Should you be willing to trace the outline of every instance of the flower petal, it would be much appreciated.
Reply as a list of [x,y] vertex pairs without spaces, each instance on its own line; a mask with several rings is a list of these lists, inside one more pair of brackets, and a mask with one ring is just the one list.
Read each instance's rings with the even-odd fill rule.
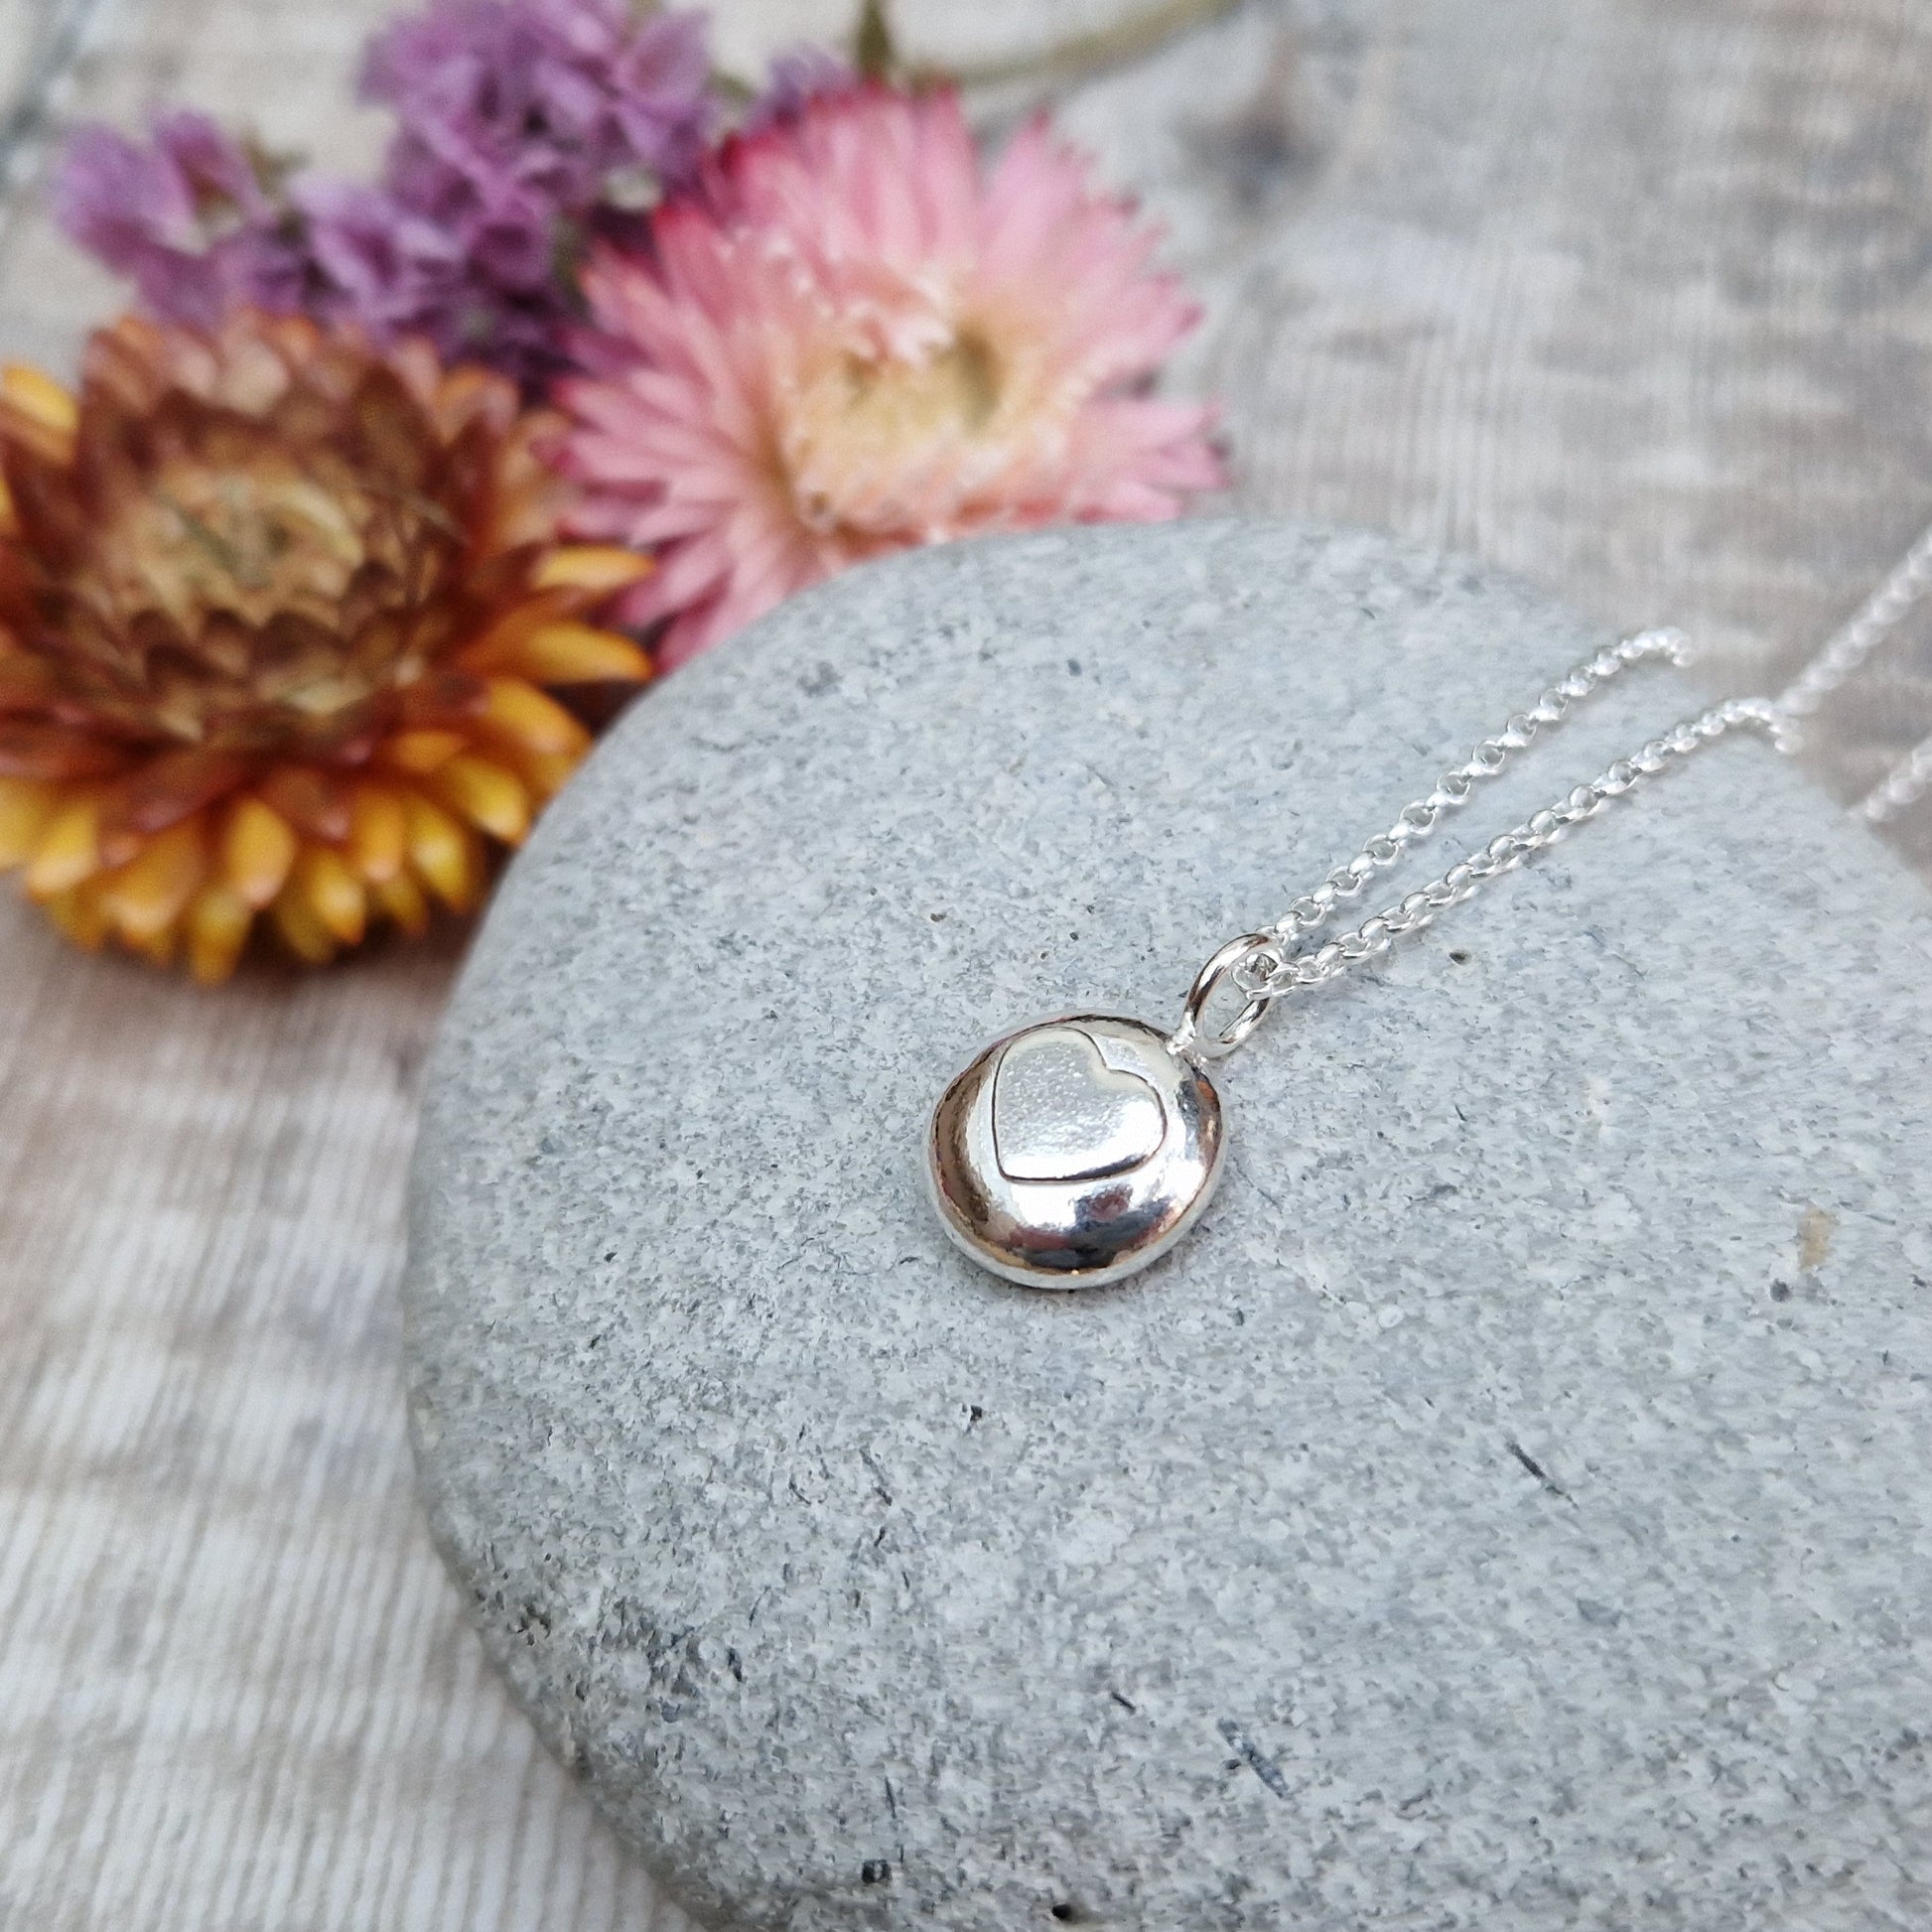
[[420,887],[408,873],[399,874],[371,885],[371,897],[382,912],[412,937],[420,937],[429,926],[429,906]]
[[34,853],[54,813],[60,796],[57,788],[30,780],[0,778],[0,869],[21,865]]
[[366,926],[367,904],[364,887],[341,854],[328,846],[307,846],[299,856],[289,888],[301,897],[333,939],[347,947],[361,942]]
[[244,948],[253,923],[255,909],[227,885],[217,880],[205,886],[188,909],[185,920],[190,968],[197,981],[207,986],[229,978]]
[[348,861],[366,882],[375,887],[400,875],[407,855],[407,823],[403,803],[398,794],[366,783],[357,788],[351,808],[351,819],[347,850]]
[[571,545],[551,550],[539,565],[533,581],[540,590],[565,588],[605,594],[621,589],[648,575],[654,567],[653,560],[636,552],[614,546]]
[[530,817],[529,795],[513,773],[494,763],[468,754],[450,759],[428,778],[427,786],[441,802],[505,844],[518,845],[528,832]]
[[100,868],[97,799],[90,794],[65,804],[53,815],[36,848],[25,879],[28,893],[38,899],[48,900],[90,878]]
[[281,939],[298,958],[311,965],[325,965],[333,958],[337,950],[337,941],[302,892],[291,882],[270,907],[269,915]]
[[69,440],[77,427],[79,418],[78,404],[70,392],[59,382],[31,365],[12,363],[0,368],[0,397],[12,409]]
[[469,910],[481,885],[481,856],[474,836],[455,818],[418,793],[410,793],[405,801],[410,863],[417,874],[455,911]]
[[468,740],[463,733],[450,730],[424,729],[398,734],[385,742],[378,755],[381,762],[396,771],[420,774],[432,771],[462,751]]
[[101,900],[124,939],[138,947],[157,939],[175,922],[205,880],[209,866],[206,828],[199,817],[181,821],[146,841],[135,858],[97,882]]
[[522,641],[502,668],[516,671],[536,683],[553,684],[604,681],[644,681],[650,674],[649,660],[641,649],[624,637],[579,622],[568,621],[546,624]]
[[244,797],[231,808],[221,839],[220,860],[228,884],[242,902],[253,908],[264,907],[277,897],[287,880],[299,848],[299,840],[290,823],[257,798]]
[[517,749],[541,755],[580,756],[590,741],[588,731],[568,710],[531,684],[519,679],[497,678],[488,683],[483,716],[492,730],[510,741]]
[[284,765],[271,772],[259,785],[260,798],[300,832],[327,843],[339,843],[347,836],[349,821],[349,792],[345,782],[330,773],[312,766]]

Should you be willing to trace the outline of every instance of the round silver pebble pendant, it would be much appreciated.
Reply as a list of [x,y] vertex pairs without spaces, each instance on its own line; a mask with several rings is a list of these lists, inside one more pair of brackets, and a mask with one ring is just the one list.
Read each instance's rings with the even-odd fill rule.
[[1185,1234],[1206,1206],[1219,1175],[1224,1134],[1219,1096],[1201,1067],[1167,1035],[1138,1020],[1080,1014],[1030,1027],[987,1046],[948,1086],[933,1113],[928,1140],[928,1173],[941,1218],[954,1241],[981,1266],[1025,1287],[1071,1290],[1113,1283],[1155,1262]]
[[[1627,637],[1575,668],[1397,816],[1393,825],[1292,905],[1271,927],[1229,939],[1200,969],[1186,997],[1180,1026],[1173,1035],[1130,1019],[1080,1014],[1027,1028],[987,1046],[948,1086],[932,1114],[927,1169],[938,1210],[954,1242],[984,1267],[1023,1286],[1073,1290],[1117,1281],[1157,1261],[1190,1229],[1213,1193],[1224,1150],[1220,1100],[1202,1065],[1238,1050],[1278,999],[1326,984],[1368,961],[1520,865],[1646,779],[1742,726],[1757,729],[1785,747],[1789,717],[1770,699],[1732,698],[1674,728],[1348,932],[1320,937],[1337,908],[1456,809],[1544,729],[1561,725],[1573,706],[1635,663],[1684,660],[1683,635],[1660,629]],[[1233,995],[1242,1003],[1226,1025],[1208,1021],[1210,1005]]]

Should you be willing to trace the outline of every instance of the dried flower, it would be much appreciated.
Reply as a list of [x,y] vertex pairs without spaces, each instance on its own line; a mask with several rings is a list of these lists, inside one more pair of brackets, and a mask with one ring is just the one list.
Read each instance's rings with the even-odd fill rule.
[[18,366],[0,378],[0,864],[26,867],[26,888],[65,932],[89,947],[111,937],[162,963],[182,956],[205,981],[227,974],[260,916],[300,959],[323,962],[380,918],[420,931],[435,900],[467,910],[484,886],[486,839],[512,845],[586,749],[584,727],[540,687],[644,675],[636,646],[584,621],[594,607],[649,567],[632,554],[557,544],[560,484],[536,455],[556,420],[521,408],[509,383],[476,367],[444,371],[423,345],[382,355],[351,335],[241,311],[213,336],[127,319],[92,338],[78,395]]
[[759,132],[725,146],[701,193],[668,203],[653,219],[654,255],[605,251],[587,270],[586,291],[602,337],[590,375],[569,380],[557,392],[576,422],[561,461],[587,488],[580,532],[658,551],[661,568],[620,607],[631,622],[669,620],[657,660],[671,666],[725,636],[796,589],[854,562],[915,544],[1067,520],[1166,519],[1220,477],[1205,406],[1151,397],[1146,386],[1197,313],[1176,281],[1147,269],[1156,236],[1127,206],[1093,190],[1084,163],[1034,122],[983,177],[957,97],[865,85],[799,99]]
[[470,214],[531,195],[549,207],[586,208],[604,200],[614,180],[632,170],[668,183],[685,180],[697,166],[712,120],[704,20],[697,13],[639,17],[623,0],[433,0],[425,12],[396,24],[371,42],[363,76],[363,97],[393,107],[402,127],[390,157],[388,180],[409,205],[428,211],[448,194],[473,198]]
[[55,182],[55,213],[66,231],[112,270],[134,280],[146,308],[156,317],[191,327],[211,327],[236,305],[286,307],[299,292],[303,251],[287,232],[251,155],[205,115],[180,110],[156,118],[151,146],[143,148],[105,126],[84,127],[73,137]]
[[446,355],[479,353],[531,385],[566,365],[565,332],[577,313],[568,268],[593,235],[625,235],[637,227],[637,208],[694,173],[714,116],[703,17],[693,13],[638,18],[622,0],[434,0],[425,13],[399,23],[372,42],[363,79],[364,96],[394,108],[401,126],[384,168],[383,194],[397,215],[423,223],[453,245],[455,274],[420,277],[417,312],[399,319],[356,314],[377,327],[425,332]]
[[481,358],[534,390],[568,362],[567,331],[578,316],[573,265],[593,238],[635,238],[643,207],[694,172],[714,117],[702,17],[684,13],[637,18],[622,0],[434,0],[424,13],[397,23],[371,43],[362,82],[365,97],[393,108],[401,124],[378,183],[368,187],[310,172],[282,184],[203,115],[172,114],[157,121],[147,148],[101,127],[83,129],[70,143],[56,177],[56,210],[67,232],[110,267],[134,278],[147,311],[159,320],[207,329],[244,304],[361,329],[383,344],[422,334],[446,359]]

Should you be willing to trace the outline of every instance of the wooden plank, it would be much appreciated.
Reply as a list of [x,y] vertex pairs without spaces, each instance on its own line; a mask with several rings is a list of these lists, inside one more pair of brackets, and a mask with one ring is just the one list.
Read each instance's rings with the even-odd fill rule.
[[[56,1932],[154,1926],[408,1932],[665,1932],[678,1923],[541,1751],[482,1662],[415,1518],[394,1376],[400,1189],[422,1057],[447,986],[453,947],[383,953],[315,981],[261,975],[207,996],[118,962],[77,960],[12,905],[0,919],[0,1923]],[[1622,624],[1671,616],[1707,633],[1724,683],[1775,678],[1847,608],[1932,510],[1932,15],[1901,0],[1274,0],[1067,98],[1062,121],[1163,215],[1210,316],[1180,374],[1223,392],[1242,501],[1397,527],[1509,563]],[[382,124],[343,105],[357,40],[384,11],[378,0],[104,0],[63,94],[12,29],[49,20],[51,0],[0,0],[0,117],[33,80],[58,109],[135,124],[160,100],[196,100],[336,166],[366,160]],[[84,323],[117,300],[17,189],[0,207],[0,350],[69,364]],[[1821,769],[1848,793],[1932,722],[1932,659],[1907,638],[1819,733]],[[908,40],[920,55],[975,59],[1117,16],[1122,0],[993,0],[972,10],[907,0]],[[747,69],[772,45],[840,25],[844,0],[754,0],[724,9],[723,52]]]
[[449,946],[375,959],[324,980],[260,976],[207,996],[113,961],[73,962],[9,905],[0,933],[10,974],[11,1023],[0,1060],[6,1296],[0,1307],[0,1596],[9,1636],[0,1670],[0,1924],[31,1926],[593,1928],[674,1927],[487,1673],[420,1527],[411,1496],[395,1373],[397,1225],[418,1071],[448,982]]
[[[1088,90],[1065,118],[1174,221],[1180,257],[1211,295],[1215,318],[1190,370],[1224,395],[1247,501],[1401,529],[1516,567],[1619,624],[1674,620],[1701,638],[1713,687],[1775,686],[1850,609],[1932,515],[1932,306],[1924,299],[1932,242],[1932,129],[1923,92],[1932,64],[1932,14],[1896,0],[1731,0],[1688,10],[1665,0],[1378,0],[1360,6],[1310,4],[1288,15],[1258,9],[1156,66]],[[1932,724],[1932,662],[1920,623],[1820,724],[1816,768],[1842,796],[1861,790]],[[1932,860],[1931,811],[1914,828],[1918,856]]]

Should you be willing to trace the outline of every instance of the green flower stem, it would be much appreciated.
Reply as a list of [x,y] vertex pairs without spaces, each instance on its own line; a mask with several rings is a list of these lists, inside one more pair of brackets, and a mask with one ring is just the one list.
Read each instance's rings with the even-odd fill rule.
[[[915,86],[950,84],[969,90],[1026,82],[1065,87],[1149,56],[1167,44],[1233,14],[1244,0],[1160,0],[1123,21],[1054,43],[1038,51],[950,68],[937,64],[907,64],[900,55],[891,20],[889,0],[864,0],[847,48],[860,73]],[[743,105],[755,100],[760,90],[741,76],[718,69],[713,81],[724,96]]]
[[1159,0],[1154,4],[1117,23],[1063,40],[1032,54],[1011,56],[949,69],[926,67],[912,69],[907,76],[914,82],[950,82],[968,90],[1030,80],[1064,86],[1149,57],[1166,44],[1230,16],[1243,0]]

